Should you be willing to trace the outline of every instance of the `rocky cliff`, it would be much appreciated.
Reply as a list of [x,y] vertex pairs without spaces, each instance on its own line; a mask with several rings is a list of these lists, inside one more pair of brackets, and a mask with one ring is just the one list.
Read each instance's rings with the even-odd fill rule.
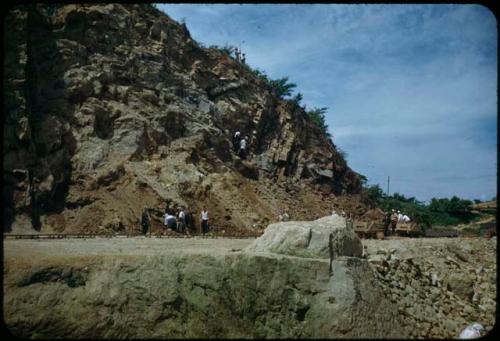
[[[205,203],[211,214],[212,227],[246,231],[254,227],[265,226],[286,209],[294,219],[311,219],[324,215],[334,207],[343,207],[360,189],[360,178],[348,166],[333,144],[321,132],[300,108],[291,102],[276,98],[264,82],[243,65],[220,50],[203,48],[191,38],[188,29],[149,5],[115,4],[67,5],[25,5],[16,7],[9,12],[4,21],[4,121],[3,174],[4,230],[18,232],[35,230],[47,232],[134,231],[138,229],[138,219],[144,206],[150,207],[155,230],[161,227],[161,215],[167,203],[185,205],[193,212],[198,212]],[[251,137],[250,158],[243,162],[231,149],[231,136],[237,129]]]

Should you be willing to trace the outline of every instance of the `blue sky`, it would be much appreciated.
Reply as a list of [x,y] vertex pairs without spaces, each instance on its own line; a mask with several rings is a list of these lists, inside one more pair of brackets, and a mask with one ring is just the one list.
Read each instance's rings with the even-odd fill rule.
[[390,190],[425,201],[433,197],[448,197],[455,195],[465,198],[487,200],[496,195],[497,181],[497,25],[494,15],[485,7],[478,5],[435,5],[297,4],[160,4],[159,8],[178,21],[184,18],[193,38],[206,45],[240,45],[250,66],[264,70],[272,78],[287,76],[304,96],[303,103],[310,107],[329,107],[327,121],[335,144],[347,153],[348,163],[352,169],[368,177],[368,184],[378,184],[386,191],[387,177],[391,178]]

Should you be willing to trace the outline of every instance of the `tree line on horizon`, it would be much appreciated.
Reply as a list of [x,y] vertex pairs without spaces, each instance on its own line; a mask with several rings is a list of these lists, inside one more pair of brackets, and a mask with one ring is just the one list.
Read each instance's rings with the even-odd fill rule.
[[[482,203],[480,199],[469,200],[460,198],[456,196],[449,198],[432,198],[428,204],[418,200],[414,197],[407,197],[402,194],[396,193],[389,195],[385,194],[378,184],[369,186],[366,185],[366,177],[362,175],[363,181],[363,187],[361,195],[363,202],[371,208],[379,208],[386,212],[393,210],[391,209],[399,210],[410,216],[412,220],[423,225],[424,227],[441,226],[447,226],[470,223],[478,219],[479,215],[472,212],[472,204]],[[496,198],[491,199],[496,201]]]

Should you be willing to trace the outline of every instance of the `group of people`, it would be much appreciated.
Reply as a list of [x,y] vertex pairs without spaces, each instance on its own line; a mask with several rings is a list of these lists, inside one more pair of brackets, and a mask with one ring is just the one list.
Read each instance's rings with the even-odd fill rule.
[[[167,207],[165,211],[164,218],[164,226],[168,229],[181,233],[185,233],[189,234],[188,226],[193,227],[194,223],[192,215],[182,206],[177,209],[177,212],[171,210]],[[202,234],[209,233],[209,227],[208,223],[209,219],[208,215],[208,211],[204,205],[200,214],[200,227]]]
[[[163,218],[163,223],[166,230],[174,231],[185,234],[189,234],[189,229],[194,230],[194,220],[190,212],[186,208],[182,206],[172,209],[167,205]],[[141,218],[141,229],[143,234],[147,234],[148,230],[151,234],[151,219],[149,215],[149,208],[144,207]],[[202,234],[209,233],[209,220],[208,211],[204,205],[200,215],[200,229]]]
[[233,136],[233,149],[236,154],[243,160],[245,160],[248,154],[248,150],[250,142],[250,139],[248,135],[246,135],[243,138],[240,132],[241,131],[236,131],[234,135]]
[[388,227],[386,230],[387,233],[387,229],[390,229],[392,233],[396,233],[395,232],[398,222],[410,222],[411,220],[408,215],[404,214],[399,210],[392,209],[390,214]]
[[242,53],[241,49],[237,48],[239,47],[235,47],[231,49],[231,52],[234,52],[236,60],[236,61],[244,63],[246,62],[246,58],[244,53]]
[[163,218],[164,220],[164,226],[168,229],[182,233],[189,233],[187,228],[188,224],[188,221],[191,217],[186,214],[184,207],[180,206],[177,211],[166,208]]
[[[397,214],[397,218],[399,222],[408,222],[412,220],[405,214],[402,214],[398,209]],[[392,211],[395,212],[394,208]]]

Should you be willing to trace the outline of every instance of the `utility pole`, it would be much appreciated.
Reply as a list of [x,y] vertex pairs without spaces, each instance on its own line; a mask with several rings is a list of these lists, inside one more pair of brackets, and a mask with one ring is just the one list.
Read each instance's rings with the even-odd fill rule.
[[389,196],[389,192],[390,180],[390,176],[388,176],[387,185],[387,196]]

